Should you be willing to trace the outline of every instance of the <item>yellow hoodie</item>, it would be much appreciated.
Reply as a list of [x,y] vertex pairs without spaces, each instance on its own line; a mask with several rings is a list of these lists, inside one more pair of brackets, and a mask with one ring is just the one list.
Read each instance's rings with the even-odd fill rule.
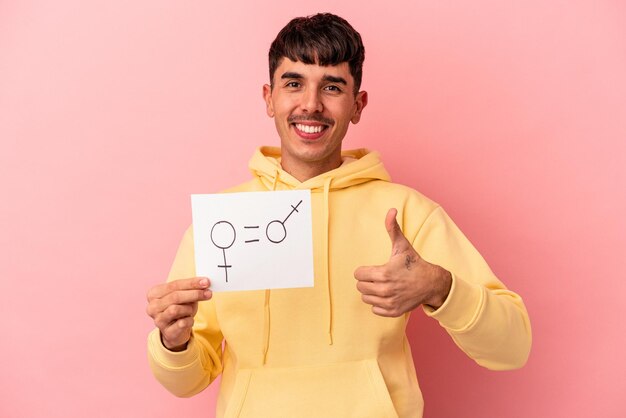
[[[313,235],[315,283],[313,288],[216,293],[210,301],[200,302],[189,347],[183,352],[171,352],[162,346],[157,328],[148,337],[148,355],[153,373],[164,386],[177,396],[191,396],[201,391],[221,373],[222,378],[217,407],[217,417],[291,418],[296,417],[422,417],[423,403],[405,330],[409,313],[395,319],[373,315],[370,306],[362,302],[353,273],[358,266],[384,264],[390,259],[391,243],[384,225],[385,216],[389,208],[398,208],[398,221],[405,235],[424,259],[447,269],[453,276],[452,288],[446,302],[436,311],[423,307],[426,314],[438,320],[464,352],[482,366],[497,370],[519,368],[527,361],[531,343],[530,322],[521,298],[503,286],[477,251],[439,206],[411,188],[392,183],[377,153],[362,150],[344,151],[344,164],[338,168],[301,183],[280,168],[280,149],[264,146],[253,154],[250,164],[254,179],[227,192],[302,189],[312,190]],[[173,280],[195,276],[192,228],[184,236],[168,278]]]

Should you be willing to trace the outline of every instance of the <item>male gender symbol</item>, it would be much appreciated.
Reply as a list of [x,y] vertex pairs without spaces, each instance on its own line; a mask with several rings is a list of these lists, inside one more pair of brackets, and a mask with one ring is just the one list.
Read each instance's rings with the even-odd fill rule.
[[269,241],[273,243],[279,243],[283,241],[287,236],[287,232],[286,228],[284,224],[294,211],[298,213],[297,209],[302,202],[302,200],[301,199],[295,207],[291,204],[292,210],[283,221],[278,220],[274,220],[269,223],[266,228],[266,235]]

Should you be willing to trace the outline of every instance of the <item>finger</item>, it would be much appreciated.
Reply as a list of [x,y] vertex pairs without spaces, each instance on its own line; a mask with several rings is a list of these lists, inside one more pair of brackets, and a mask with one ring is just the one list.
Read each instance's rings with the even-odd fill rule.
[[354,272],[354,276],[356,280],[366,282],[375,282],[386,281],[386,270],[384,266],[362,266],[357,268]]
[[402,315],[403,313],[397,310],[393,309],[386,309],[379,306],[372,306],[372,312],[377,315],[379,316],[386,317],[398,317]]
[[397,210],[394,208],[390,208],[386,216],[385,225],[388,233],[391,240],[392,246],[392,255],[395,255],[406,250],[411,246],[410,244],[404,235],[396,219],[397,214]]
[[366,295],[386,296],[386,292],[383,291],[378,283],[365,281],[357,281],[356,285],[357,289],[361,294]]
[[152,289],[152,293],[149,292],[149,297],[156,298],[161,298],[173,292],[183,290],[204,289],[208,289],[210,285],[209,279],[205,277],[195,277],[193,278],[176,280],[156,286]]
[[367,295],[363,295],[362,298],[363,302],[372,306],[371,310],[374,314],[385,317],[397,317],[401,315],[402,311],[397,308],[388,298],[382,298],[374,296]]
[[157,285],[150,289],[147,296],[148,301],[161,298],[168,294],[179,290],[208,289],[210,285],[209,279],[205,277],[194,277],[194,278],[175,280],[170,282]]
[[209,290],[180,290],[168,294],[162,298],[153,301],[152,304],[154,304],[157,310],[161,312],[165,310],[171,305],[177,305],[188,304],[211,299],[213,293]]
[[362,295],[361,298],[364,303],[384,309],[392,309],[393,307],[391,304],[390,300],[387,298],[382,297],[374,295]]
[[183,344],[189,340],[194,322],[193,318],[189,317],[179,319],[167,327],[161,330],[162,339],[165,345],[171,347],[179,346]]
[[363,295],[367,295],[387,299],[394,297],[396,293],[393,287],[385,283],[375,282],[357,282],[357,288]]
[[169,306],[166,310],[156,315],[154,318],[155,325],[160,329],[164,329],[177,320],[181,318],[188,317],[193,317],[197,311],[197,303],[192,304],[180,305],[173,305]]
[[189,304],[193,304],[197,305],[197,302],[201,301],[210,300],[212,297],[212,291],[208,290],[200,290],[180,291],[166,295],[164,298],[150,300],[146,309],[146,313],[153,318],[165,311],[171,306]]

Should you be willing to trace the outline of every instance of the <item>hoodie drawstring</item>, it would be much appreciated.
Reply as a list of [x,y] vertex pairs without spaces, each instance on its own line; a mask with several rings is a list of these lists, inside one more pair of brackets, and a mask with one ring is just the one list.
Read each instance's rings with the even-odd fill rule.
[[270,290],[266,288],[265,292],[264,311],[264,330],[263,357],[263,365],[265,365],[267,360],[267,355],[269,347],[269,339],[271,322],[270,301]]
[[[271,318],[270,299],[271,293],[270,289],[265,289],[264,310],[264,322],[263,326],[264,328],[263,339],[264,337],[263,346],[263,365],[265,365],[267,361],[267,356],[269,348],[270,336]],[[271,190],[275,192],[278,181],[280,172],[276,169],[272,184]]]
[[325,226],[324,231],[326,235],[323,240],[325,246],[324,250],[325,260],[324,260],[327,289],[328,303],[328,312],[329,316],[328,323],[328,329],[329,345],[333,345],[333,312],[332,295],[330,277],[330,256],[329,233],[329,194],[332,177],[327,177],[324,181],[323,198],[324,196],[324,216]]
[[279,176],[279,172],[277,169],[273,178],[271,189],[273,191],[275,191]]

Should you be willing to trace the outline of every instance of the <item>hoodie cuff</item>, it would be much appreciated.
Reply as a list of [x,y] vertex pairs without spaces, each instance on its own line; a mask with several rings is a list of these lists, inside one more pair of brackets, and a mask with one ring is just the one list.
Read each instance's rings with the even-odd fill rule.
[[162,343],[159,329],[155,328],[148,336],[148,345],[150,354],[156,362],[167,368],[174,369],[183,368],[190,365],[196,361],[197,357],[195,341],[193,334],[190,339],[185,350],[178,352],[174,352],[167,349]]
[[448,296],[443,304],[436,310],[430,307],[423,305],[423,309],[428,316],[438,320],[443,327],[451,331],[458,332],[468,331],[477,321],[483,309],[485,293],[483,287],[477,284],[468,282],[452,274],[452,285]]

